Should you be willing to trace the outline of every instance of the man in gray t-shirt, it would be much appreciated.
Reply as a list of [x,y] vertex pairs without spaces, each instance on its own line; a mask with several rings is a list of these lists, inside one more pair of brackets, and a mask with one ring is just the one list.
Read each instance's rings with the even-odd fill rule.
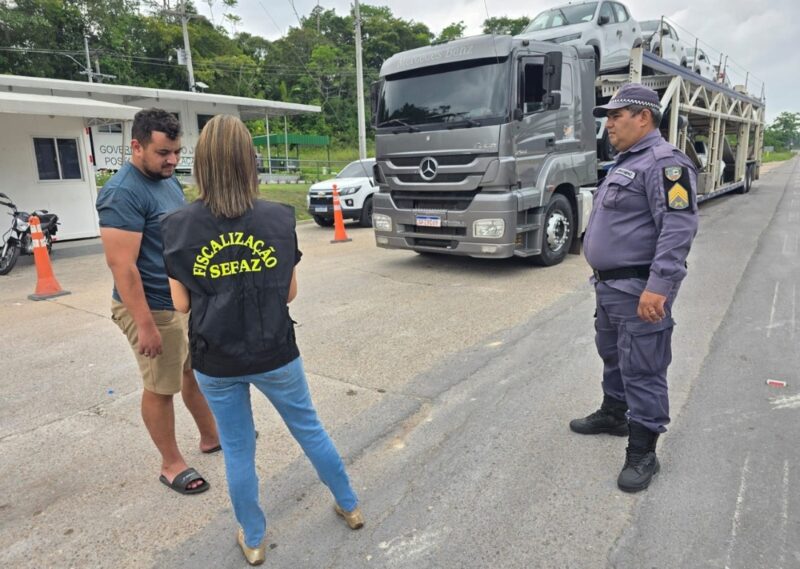
[[143,377],[142,417],[152,439],[162,456],[160,481],[182,494],[203,492],[211,486],[194,468],[189,468],[178,448],[175,436],[173,395],[180,392],[200,431],[200,449],[204,452],[220,451],[216,426],[207,404],[197,385],[191,366],[188,347],[188,323],[186,315],[174,311],[163,259],[163,248],[159,221],[161,216],[185,204],[182,188],[173,174],[181,151],[180,125],[172,113],[157,108],[137,112],[132,126],[131,159],[110,179],[99,193],[96,204],[107,263],[114,277],[112,318],[129,340]]

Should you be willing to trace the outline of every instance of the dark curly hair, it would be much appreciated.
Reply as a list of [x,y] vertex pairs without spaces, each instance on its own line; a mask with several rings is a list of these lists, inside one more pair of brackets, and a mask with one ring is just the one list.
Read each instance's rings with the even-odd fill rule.
[[140,144],[145,145],[149,143],[152,137],[152,131],[164,132],[170,140],[174,140],[181,136],[181,127],[179,121],[173,113],[157,108],[139,110],[134,117],[131,134],[132,139],[136,139]]

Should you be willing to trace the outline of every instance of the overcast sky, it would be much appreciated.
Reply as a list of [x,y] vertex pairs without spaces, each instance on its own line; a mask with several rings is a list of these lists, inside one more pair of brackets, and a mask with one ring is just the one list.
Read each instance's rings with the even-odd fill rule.
[[[677,25],[680,36],[692,46],[698,37],[701,45],[713,61],[719,61],[721,53],[727,55],[729,71],[734,83],[744,83],[746,70],[750,72],[749,91],[760,91],[761,81],[766,85],[767,118],[770,122],[782,111],[800,112],[800,50],[797,45],[800,34],[800,0],[694,0],[687,9],[685,0],[623,0],[636,20],[657,19],[664,15]],[[557,0],[455,0],[440,2],[428,0],[385,0],[374,5],[387,5],[397,17],[422,22],[437,34],[448,24],[461,20],[467,26],[466,35],[479,34],[486,17],[533,17],[541,11],[564,3]],[[298,26],[298,16],[306,17],[317,4],[343,15],[349,12],[353,2],[345,0],[239,0],[239,6],[233,10],[243,19],[239,29],[272,40],[283,37],[290,27]],[[213,0],[215,22],[221,22],[222,2]],[[205,0],[195,0],[199,11],[208,17],[210,8]]]

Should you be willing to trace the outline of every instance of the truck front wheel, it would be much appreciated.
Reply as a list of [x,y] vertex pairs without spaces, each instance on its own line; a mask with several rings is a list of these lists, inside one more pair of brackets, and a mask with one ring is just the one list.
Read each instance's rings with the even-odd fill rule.
[[551,199],[546,211],[544,222],[541,232],[541,253],[531,258],[536,265],[550,266],[558,264],[564,260],[571,246],[575,231],[574,226],[572,209],[568,199],[560,194],[554,194]]

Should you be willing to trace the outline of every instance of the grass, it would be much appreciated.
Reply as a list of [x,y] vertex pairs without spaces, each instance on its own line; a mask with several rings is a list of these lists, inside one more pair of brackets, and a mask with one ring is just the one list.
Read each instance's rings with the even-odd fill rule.
[[[275,202],[290,205],[295,208],[295,216],[297,220],[301,220],[310,219],[307,209],[306,202],[306,196],[310,185],[302,184],[263,184],[258,187],[262,198]],[[192,201],[196,199],[198,194],[196,186],[185,186],[184,191],[187,201]]]
[[784,151],[782,152],[767,152],[763,154],[762,158],[762,162],[765,163],[772,162],[789,160],[793,157],[793,153],[790,151]]

